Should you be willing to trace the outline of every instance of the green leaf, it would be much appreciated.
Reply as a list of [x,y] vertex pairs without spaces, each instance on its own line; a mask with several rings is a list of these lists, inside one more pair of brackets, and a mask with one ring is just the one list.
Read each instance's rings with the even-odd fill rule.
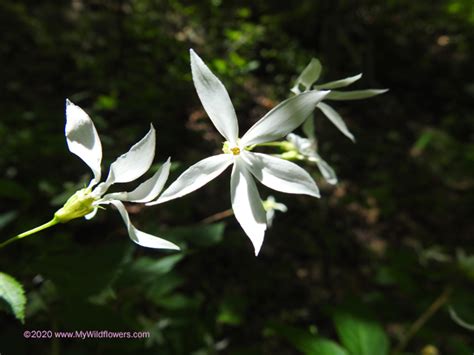
[[120,285],[133,285],[137,286],[144,285],[148,285],[156,283],[160,277],[172,271],[176,264],[184,257],[184,253],[175,254],[159,258],[160,259],[145,256],[137,259],[128,267],[120,277],[117,283]]
[[330,89],[334,89],[348,86],[358,80],[362,77],[362,73],[360,73],[360,74],[342,79],[314,86],[314,89],[325,89],[323,90]]
[[320,102],[317,106],[330,121],[346,136],[354,142],[355,140],[354,136],[352,134],[349,130],[342,118],[332,107],[322,102]]
[[320,337],[319,338],[315,338],[311,345],[312,351],[306,354],[311,355],[348,355],[348,352],[342,347],[338,344],[328,339]]
[[37,272],[41,273],[46,279],[52,280],[57,287],[58,293],[70,300],[84,298],[96,295],[109,286],[121,273],[126,262],[130,259],[133,249],[132,245],[129,241],[125,240],[122,242],[109,243],[101,245],[87,246],[82,247],[76,246],[74,250],[68,250],[66,254],[63,248],[46,253],[39,258],[33,266]]
[[309,64],[305,68],[296,81],[295,86],[290,90],[295,93],[299,93],[300,90],[298,85],[302,85],[304,88],[304,90],[307,90],[317,81],[321,74],[322,66],[319,60],[315,58],[312,58]]
[[367,89],[365,90],[359,90],[340,92],[342,91],[331,91],[326,97],[325,95],[325,100],[342,100],[340,101],[349,100],[356,100],[368,98],[378,95],[382,94],[388,91],[388,89]]
[[336,343],[328,339],[314,335],[307,331],[296,327],[277,324],[279,325],[272,325],[270,329],[287,339],[293,346],[303,353],[309,355],[349,355],[345,349]]
[[222,222],[209,225],[196,225],[188,227],[179,227],[171,229],[161,231],[161,233],[167,237],[170,241],[176,242],[185,241],[191,245],[199,247],[208,247],[216,244],[222,241],[225,227],[225,223]]
[[334,317],[334,323],[338,334],[342,344],[347,348],[351,355],[384,355],[388,354],[389,348],[389,343],[388,338],[383,329],[380,325],[371,319],[353,314],[345,313],[337,313]]
[[17,319],[24,323],[26,299],[24,290],[21,284],[15,279],[11,276],[7,274],[0,272],[0,297],[6,301],[9,305],[13,313]]

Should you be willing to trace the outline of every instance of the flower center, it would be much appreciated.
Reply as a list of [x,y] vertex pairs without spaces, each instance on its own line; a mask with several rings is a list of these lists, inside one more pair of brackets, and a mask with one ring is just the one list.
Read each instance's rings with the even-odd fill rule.
[[241,150],[238,146],[230,147],[230,145],[228,141],[225,141],[223,145],[222,151],[226,154],[240,155]]
[[236,147],[232,148],[230,148],[230,152],[231,151],[233,155],[239,155],[240,153],[240,148]]

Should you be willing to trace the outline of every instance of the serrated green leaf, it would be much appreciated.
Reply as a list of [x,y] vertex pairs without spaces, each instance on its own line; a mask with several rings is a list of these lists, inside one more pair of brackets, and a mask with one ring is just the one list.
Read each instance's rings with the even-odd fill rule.
[[11,276],[7,274],[0,272],[0,298],[4,299],[9,305],[13,313],[17,319],[24,323],[25,313],[26,298],[24,290],[21,284],[15,279]]
[[322,102],[320,102],[317,106],[330,121],[347,137],[353,141],[355,141],[355,139],[351,132],[349,130],[342,118],[332,107]]
[[342,101],[347,100],[357,100],[369,98],[378,95],[382,94],[388,91],[388,89],[367,89],[365,90],[343,91],[331,91],[329,94],[325,96],[325,100],[338,100]]
[[388,354],[389,348],[389,343],[388,338],[383,329],[379,324],[371,319],[352,314],[340,312],[334,316],[334,322],[337,332],[342,344],[347,348],[351,355],[384,355]]
[[315,84],[314,89],[325,89],[323,90],[330,89],[334,89],[348,86],[358,80],[362,77],[362,73],[360,73],[360,74],[342,79],[325,83],[324,84],[316,85]]

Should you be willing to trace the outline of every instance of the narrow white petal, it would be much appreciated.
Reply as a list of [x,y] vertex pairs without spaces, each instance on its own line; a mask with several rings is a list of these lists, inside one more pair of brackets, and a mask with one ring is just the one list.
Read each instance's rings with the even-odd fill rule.
[[328,91],[309,91],[287,99],[274,108],[248,130],[241,139],[241,144],[245,146],[276,140],[286,135],[302,124],[315,108],[318,103],[330,92]]
[[212,156],[202,160],[190,167],[179,176],[161,195],[156,201],[147,203],[149,206],[161,203],[184,196],[198,189],[221,174],[233,161],[233,156],[229,154],[219,154],[221,155]]
[[130,192],[121,192],[108,194],[104,196],[105,200],[109,199],[113,199],[138,203],[145,203],[150,201],[157,197],[161,191],[168,178],[171,164],[170,162],[170,158],[169,158],[152,177],[141,184],[134,190]]
[[334,185],[337,184],[338,180],[335,172],[333,168],[324,160],[316,153],[313,153],[315,157],[310,157],[308,160],[313,161],[317,164],[318,168],[326,181],[330,184]]
[[340,88],[348,86],[358,80],[362,77],[362,73],[360,73],[360,74],[342,79],[325,83],[323,84],[317,85],[313,88],[318,89],[333,89]]
[[83,217],[87,220],[92,220],[90,219],[94,218],[98,211],[98,207],[95,207],[93,211]]
[[316,197],[320,197],[319,191],[317,185],[308,173],[304,169],[293,163],[282,159],[259,153],[244,152],[244,154],[240,154],[247,164],[250,171],[261,183],[268,187],[281,192],[296,194],[304,194]]
[[238,137],[238,124],[236,114],[228,93],[221,81],[215,76],[198,55],[191,49],[190,52],[192,75],[195,88],[204,108],[209,116],[214,125],[223,137],[234,146]]
[[348,129],[348,128],[340,115],[330,106],[322,102],[320,102],[317,106],[330,121],[340,130],[343,134],[354,142],[355,142],[355,139],[353,135]]
[[251,241],[254,247],[255,255],[258,255],[262,245],[266,228],[266,214],[254,180],[251,175],[247,170],[243,161],[237,157],[232,171],[231,180],[231,200],[234,213],[237,220]]
[[366,90],[343,91],[333,91],[327,96],[326,100],[342,100],[340,101],[349,100],[357,100],[369,98],[378,95],[382,94],[388,91],[388,89],[364,89]]
[[163,239],[147,233],[141,231],[134,227],[130,220],[128,213],[125,207],[121,201],[113,200],[109,202],[116,207],[120,214],[127,228],[130,238],[137,244],[146,247],[158,249],[170,249],[179,250],[180,248],[175,244]]
[[319,60],[315,58],[312,58],[309,64],[305,68],[300,75],[296,81],[295,86],[291,89],[295,94],[299,94],[300,90],[299,86],[301,85],[304,87],[304,91],[309,89],[318,79],[320,75],[322,70],[322,66]]
[[99,136],[93,123],[87,113],[67,99],[66,100],[66,118],[65,133],[69,150],[74,154],[81,158],[91,169],[94,175],[94,178],[91,182],[91,186],[99,182],[101,178],[101,172],[102,148]]
[[143,175],[148,170],[152,163],[155,151],[155,130],[152,124],[149,131],[138,143],[137,143],[131,147],[129,151],[118,158],[111,164],[108,177],[105,185],[109,186],[114,183],[123,183],[132,181]]

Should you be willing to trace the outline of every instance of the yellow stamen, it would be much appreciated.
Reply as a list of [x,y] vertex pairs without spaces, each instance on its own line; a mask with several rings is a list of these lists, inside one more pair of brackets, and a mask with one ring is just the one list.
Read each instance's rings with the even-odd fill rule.
[[237,147],[233,147],[235,148],[231,148],[230,151],[231,151],[233,155],[239,155],[240,153],[240,149]]

